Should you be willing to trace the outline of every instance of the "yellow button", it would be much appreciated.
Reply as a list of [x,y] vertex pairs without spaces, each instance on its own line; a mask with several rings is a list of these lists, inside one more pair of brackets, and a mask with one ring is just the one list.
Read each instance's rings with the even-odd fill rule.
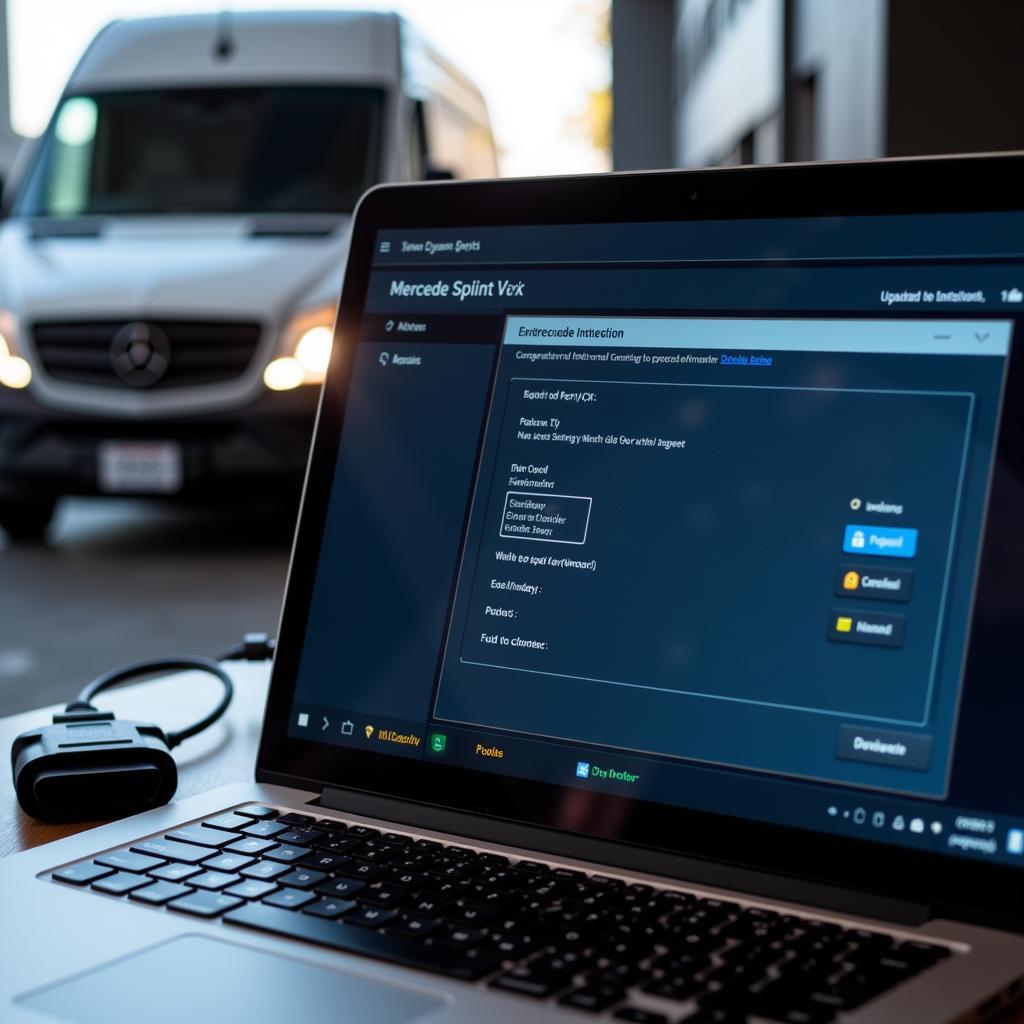
[[844,633],[851,631],[853,622],[852,617],[840,616],[836,620],[835,627],[836,631]]

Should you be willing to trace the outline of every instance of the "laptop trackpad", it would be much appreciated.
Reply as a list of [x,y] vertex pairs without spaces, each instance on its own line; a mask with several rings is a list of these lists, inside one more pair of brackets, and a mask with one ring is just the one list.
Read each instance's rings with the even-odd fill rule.
[[72,1024],[180,1024],[191,1021],[243,1021],[247,1024],[275,1024],[304,1017],[344,1019],[367,1024],[405,1024],[445,1005],[443,998],[403,987],[202,936],[186,935],[20,997],[18,1003]]

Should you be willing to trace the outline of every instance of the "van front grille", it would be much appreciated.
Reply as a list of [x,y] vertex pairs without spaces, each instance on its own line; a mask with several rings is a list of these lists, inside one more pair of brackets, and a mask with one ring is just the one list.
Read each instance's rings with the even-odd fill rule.
[[236,379],[248,368],[254,356],[260,337],[260,324],[249,323],[167,320],[127,321],[106,320],[102,321],[49,322],[34,324],[33,335],[42,369],[53,379],[96,386],[160,389],[210,384]]

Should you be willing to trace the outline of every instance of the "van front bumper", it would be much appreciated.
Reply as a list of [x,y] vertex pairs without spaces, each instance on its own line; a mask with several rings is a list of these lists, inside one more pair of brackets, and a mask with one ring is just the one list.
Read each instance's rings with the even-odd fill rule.
[[[114,492],[101,485],[98,452],[104,442],[118,441],[173,442],[181,451],[181,485],[165,496],[202,499],[261,493],[272,488],[297,492],[301,485],[319,397],[317,387],[301,387],[287,392],[266,392],[250,405],[224,412],[130,420],[63,412],[41,405],[30,392],[0,389],[0,496],[58,497],[64,495],[133,494],[132,490],[121,486]],[[152,489],[136,492],[153,497]]]

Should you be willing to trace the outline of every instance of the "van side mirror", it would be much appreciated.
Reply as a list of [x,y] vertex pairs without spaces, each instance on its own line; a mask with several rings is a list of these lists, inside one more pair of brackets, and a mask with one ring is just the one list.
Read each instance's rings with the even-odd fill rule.
[[423,176],[425,181],[433,181],[452,180],[455,178],[455,174],[451,169],[432,164],[428,162],[425,167]]

